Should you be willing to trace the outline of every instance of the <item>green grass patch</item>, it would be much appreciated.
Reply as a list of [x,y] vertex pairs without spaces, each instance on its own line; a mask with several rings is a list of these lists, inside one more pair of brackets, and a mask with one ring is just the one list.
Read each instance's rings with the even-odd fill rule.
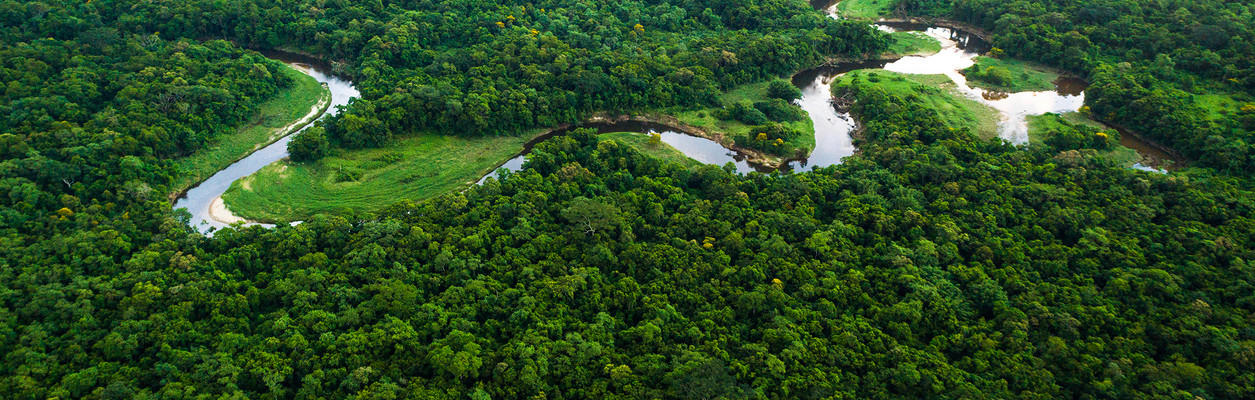
[[885,55],[887,57],[902,57],[914,55],[930,55],[939,52],[942,48],[940,42],[924,33],[920,32],[906,31],[889,33],[892,42]]
[[997,137],[1000,129],[1001,116],[997,111],[965,96],[957,91],[954,83],[944,75],[924,75],[904,74],[880,70],[861,70],[848,73],[833,83],[834,88],[850,85],[874,85],[881,88],[890,94],[904,99],[914,97],[919,99],[926,107],[937,111],[944,122],[951,128],[960,129],[965,128],[985,138]]
[[285,160],[270,165],[250,176],[234,182],[223,198],[230,210],[237,215],[249,219],[268,222],[300,220],[319,213],[333,213],[349,208],[359,211],[378,209],[404,199],[421,200],[469,186],[507,160],[522,151],[523,145],[536,135],[470,139],[431,134],[423,134],[399,139],[381,149],[336,150],[330,155],[314,163],[295,163]]
[[[1052,113],[1027,117],[1030,145],[1044,145],[1048,135],[1052,132],[1067,131],[1073,130],[1075,126],[1088,126],[1103,130],[1109,129],[1098,122],[1089,119],[1080,113],[1076,112],[1070,112],[1061,115]],[[1143,157],[1135,150],[1118,144],[1110,145],[1109,150],[1097,152],[1098,154],[1107,158],[1122,166],[1130,168],[1142,161]]]
[[1053,90],[1055,86],[1054,82],[1061,77],[1057,73],[1043,67],[1024,61],[1000,58],[982,57],[974,58],[975,65],[959,72],[969,79],[969,85],[986,89],[1008,92],[1039,91]]
[[[495,138],[469,139],[439,135],[428,134],[401,139],[385,148],[378,149],[338,150],[333,154],[314,163],[295,163],[285,160],[270,165],[250,176],[234,183],[222,197],[233,213],[244,218],[267,222],[301,220],[319,213],[334,213],[347,209],[370,211],[393,204],[403,199],[421,200],[469,186],[523,149],[523,145],[536,135]],[[688,166],[702,164],[665,143],[650,143],[648,134],[621,132],[598,135],[600,140],[612,140],[635,148],[646,155]]]
[[883,16],[889,15],[892,11],[892,6],[895,0],[842,0],[837,5],[837,15],[844,18],[853,19],[877,19]]
[[[751,126],[735,120],[720,120],[714,116],[714,109],[701,109],[697,110],[683,110],[669,113],[684,124],[723,134],[725,146],[731,146],[735,137],[750,134]],[[808,117],[798,121],[780,122],[785,126],[796,130],[801,133],[788,143],[792,148],[787,150],[788,155],[800,152],[808,155],[815,145],[813,121]],[[744,101],[754,102],[767,100],[766,91],[769,81],[743,85],[721,94],[720,98],[724,104],[732,104]]]
[[676,163],[690,167],[700,165],[702,163],[687,156],[679,150],[665,143],[661,142],[651,143],[649,134],[629,132],[618,132],[616,133],[607,133],[598,135],[600,140],[612,140],[632,147],[645,154],[668,162]]
[[231,134],[219,138],[217,142],[191,155],[175,161],[180,174],[173,185],[175,193],[184,190],[208,178],[218,171],[282,137],[281,129],[308,115],[313,107],[324,99],[329,99],[330,93],[322,84],[312,77],[286,65],[280,71],[295,80],[293,87],[282,91],[273,98],[261,104],[258,112],[251,120]]
[[1058,115],[1064,120],[1075,125],[1084,125],[1100,129],[1108,129],[1108,127],[1098,122],[1091,119],[1080,112],[1073,111]]
[[1205,111],[1209,119],[1217,121],[1221,121],[1233,118],[1238,114],[1242,106],[1249,103],[1239,101],[1229,94],[1215,93],[1208,93],[1210,94],[1194,95],[1193,98],[1194,103]]

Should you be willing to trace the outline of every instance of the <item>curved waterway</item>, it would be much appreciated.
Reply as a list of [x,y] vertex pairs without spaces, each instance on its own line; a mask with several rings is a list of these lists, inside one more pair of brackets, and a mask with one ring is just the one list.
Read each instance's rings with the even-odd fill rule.
[[[833,102],[830,90],[831,81],[848,72],[863,69],[878,69],[909,74],[940,74],[949,77],[958,93],[989,106],[1002,114],[999,136],[1014,143],[1028,142],[1026,116],[1075,111],[1083,105],[1086,83],[1077,79],[1063,78],[1056,82],[1055,91],[1006,93],[971,87],[959,71],[973,65],[975,57],[989,50],[989,45],[975,36],[952,28],[904,23],[876,23],[876,27],[886,32],[909,31],[922,32],[941,43],[942,50],[931,55],[909,56],[894,60],[837,63],[807,70],[794,75],[791,80],[802,92],[802,97],[795,103],[809,114],[815,128],[816,147],[808,157],[787,161],[779,170],[800,171],[837,164],[857,151],[852,136],[858,125],[848,113],[838,111]],[[187,192],[175,204],[175,208],[186,208],[192,215],[192,225],[204,233],[235,222],[219,198],[233,182],[287,156],[286,146],[293,136],[289,135],[233,164]],[[704,163],[718,165],[733,163],[737,172],[746,173],[752,171],[769,172],[777,169],[749,163],[746,156],[708,139],[665,125],[634,121],[586,124],[580,127],[595,128],[599,133],[616,132],[658,132],[663,141],[689,157]],[[309,74],[330,88],[332,96],[331,107],[325,115],[333,115],[359,93],[348,80],[331,75],[329,66],[311,58],[283,52],[264,52],[267,56],[289,64]],[[1164,160],[1176,160],[1167,153],[1129,134],[1120,136],[1122,144],[1137,151],[1145,159],[1135,168],[1158,171],[1165,166]],[[542,136],[525,146],[524,151],[497,168],[515,171],[521,170],[533,145],[551,137],[564,134],[575,128],[567,128]],[[835,18],[835,2],[822,1],[811,3]],[[479,179],[481,183],[496,173],[490,173]]]
[[[239,219],[229,218],[221,197],[234,181],[252,174],[269,164],[287,157],[287,145],[294,136],[308,127],[311,123],[296,133],[288,135],[232,164],[186,192],[174,204],[174,209],[185,208],[191,213],[191,226],[202,233],[211,234],[213,230],[222,228]],[[338,113],[340,106],[347,105],[350,100],[359,96],[359,92],[349,80],[333,75],[330,66],[310,57],[278,51],[261,51],[263,55],[285,63],[313,77],[328,88],[331,94],[330,106],[321,118]],[[248,225],[257,224],[246,221],[239,220]],[[260,224],[269,227],[274,225]]]
[[[623,122],[605,123],[589,123],[578,126],[557,130],[541,136],[527,143],[520,154],[500,165],[497,170],[503,169],[516,172],[521,170],[527,156],[535,145],[554,137],[564,135],[575,129],[586,128],[595,129],[598,134],[621,132],[629,132],[641,134],[654,133],[660,134],[661,141],[677,149],[690,158],[706,164],[721,165],[732,163],[738,173],[746,173],[751,171],[770,172],[773,168],[750,163],[745,156],[710,139],[690,134],[671,126],[658,123],[628,120]],[[480,178],[478,185],[496,175],[494,171]]]
[[[833,102],[830,88],[833,80],[850,71],[866,69],[880,69],[909,74],[936,74],[948,76],[955,84],[958,92],[998,110],[1004,116],[1000,128],[1002,138],[1021,144],[1027,141],[1027,116],[1046,113],[1075,111],[1083,105],[1084,82],[1073,79],[1060,79],[1053,91],[1009,93],[988,91],[968,86],[965,77],[957,71],[973,65],[975,57],[989,50],[990,46],[975,36],[950,28],[904,23],[876,23],[877,28],[888,32],[903,31],[923,32],[941,43],[942,51],[929,55],[904,57],[896,60],[877,60],[835,63],[799,72],[792,77],[792,83],[801,90],[803,96],[794,103],[807,112],[814,125],[816,146],[807,157],[789,160],[778,170],[789,171],[803,171],[837,164],[857,151],[852,136],[857,127],[856,121],[846,112],[838,111]],[[690,157],[702,162],[719,165],[733,161],[738,172],[760,171],[769,173],[773,168],[747,163],[744,156],[711,140],[690,135],[668,126],[630,121],[611,124],[589,124],[584,126],[598,129],[598,133],[619,132],[657,132],[662,134],[662,140]],[[530,146],[524,152],[500,167],[513,171],[520,171]],[[552,134],[541,137],[538,141],[548,139]],[[831,3],[825,9],[833,10]],[[560,135],[568,130],[555,132]]]

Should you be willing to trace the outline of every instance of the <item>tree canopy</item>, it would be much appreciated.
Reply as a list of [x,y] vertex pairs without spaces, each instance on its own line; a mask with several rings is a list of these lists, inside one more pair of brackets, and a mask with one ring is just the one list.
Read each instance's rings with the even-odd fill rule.
[[[289,47],[326,56],[359,81],[364,97],[293,145],[294,153],[316,154],[330,146],[378,146],[413,129],[475,135],[566,123],[593,111],[707,103],[716,89],[788,74],[830,56],[859,54],[883,46],[883,36],[857,23],[832,21],[800,3],[780,0],[501,3],[460,1],[9,2],[0,2],[0,389],[4,399],[624,398],[1117,398],[1246,399],[1255,397],[1255,241],[1255,196],[1245,167],[1222,168],[1220,155],[1173,175],[1127,170],[1101,155],[1083,128],[1029,149],[950,127],[918,98],[894,96],[874,85],[845,87],[861,125],[860,152],[843,163],[802,173],[737,174],[722,166],[670,164],[582,129],[538,144],[522,170],[422,203],[402,201],[376,211],[318,215],[296,226],[227,228],[207,238],[187,226],[188,215],[170,210],[171,159],[201,149],[250,116],[256,105],[287,86],[279,66],[244,47]],[[1221,22],[1250,15],[1239,2],[1153,2],[1134,10],[1113,2],[912,2],[920,12],[951,12],[997,30],[995,44],[1036,25],[1043,61],[1082,70],[1093,79],[1091,110],[1201,154],[1207,145],[1237,143],[1239,132],[1208,131],[1216,126],[1250,129],[1245,114],[1195,123],[1185,93],[1192,75],[1218,90],[1247,90],[1184,66],[1163,77],[1091,28],[1122,29],[1119,20],[1201,15],[1181,44],[1246,69],[1244,27]],[[777,102],[728,105],[729,117],[747,119],[782,111]],[[755,127],[765,142],[792,134],[769,123]],[[1226,159],[1245,162],[1240,145]],[[1080,26],[1022,24],[1030,19]]]

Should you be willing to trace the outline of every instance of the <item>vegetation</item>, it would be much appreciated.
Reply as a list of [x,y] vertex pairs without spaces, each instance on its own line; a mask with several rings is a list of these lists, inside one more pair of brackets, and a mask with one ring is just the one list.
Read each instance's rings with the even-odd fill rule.
[[319,213],[340,213],[347,209],[372,211],[401,200],[422,200],[469,186],[507,160],[522,151],[524,144],[536,135],[475,138],[459,138],[442,135],[424,134],[395,139],[395,144],[379,149],[336,150],[318,161],[303,163],[285,161],[277,162],[233,184],[223,196],[223,200],[234,214],[250,220],[271,222],[302,220]]
[[296,122],[322,110],[315,111],[314,107],[329,99],[329,92],[316,79],[289,67],[279,69],[284,75],[290,77],[294,83],[292,87],[283,90],[259,105],[256,115],[234,132],[218,138],[216,142],[189,156],[177,159],[176,164],[180,174],[173,185],[175,193],[206,179],[215,173],[254,151],[271,143],[301,126],[292,126]]
[[[815,145],[814,126],[808,115],[798,107],[782,102],[779,93],[773,98],[770,88],[775,81],[766,81],[741,86],[720,94],[718,102],[729,106],[717,109],[680,110],[672,112],[680,123],[722,135],[724,145],[737,145],[766,151],[770,155],[786,157],[801,154],[809,154]],[[789,134],[773,136],[768,141],[758,139],[758,135],[770,126],[780,126],[779,132]],[[776,139],[783,139],[778,144],[774,144]]]
[[677,149],[661,141],[657,134],[644,134],[632,132],[598,133],[598,140],[604,141],[611,140],[631,147],[638,152],[668,163],[691,167],[695,167],[702,164],[686,155]]
[[886,16],[890,15],[893,11],[895,4],[895,0],[842,0],[836,3],[837,11],[837,15],[843,18],[852,19],[874,20]]
[[1093,149],[1100,156],[1108,158],[1112,163],[1126,167],[1132,167],[1143,159],[1135,150],[1120,145],[1120,133],[1113,129],[1109,129],[1086,119],[1078,113],[1074,112],[1066,115],[1050,113],[1027,117],[1028,125],[1029,143],[1044,145],[1054,151]]
[[720,90],[785,75],[835,55],[877,54],[889,43],[886,37],[865,24],[832,20],[797,1],[755,0],[732,2],[702,0],[673,5],[631,0],[608,2],[576,1],[542,1],[525,5],[463,0],[390,6],[358,3],[328,6],[324,1],[298,0],[275,10],[273,4],[254,0],[235,2],[228,8],[209,1],[162,4],[103,2],[88,9],[105,23],[115,23],[130,30],[191,37],[228,36],[246,45],[260,47],[292,47],[341,61],[361,90],[363,96],[329,125],[329,136],[347,147],[382,146],[392,137],[425,130],[473,137],[549,127],[580,120],[595,112],[623,112],[661,107],[712,105]]
[[861,91],[873,91],[885,96],[921,102],[929,109],[938,114],[948,129],[966,130],[985,138],[997,137],[999,131],[1000,113],[955,91],[953,82],[945,75],[916,75],[877,70],[860,70],[848,73],[833,82],[832,89],[834,96],[848,98],[859,95]]
[[[311,164],[288,162],[275,163],[234,184],[222,198],[236,215],[252,220],[273,222],[303,220],[319,213],[335,214],[353,210],[374,211],[403,199],[414,201],[433,197],[468,186],[523,149],[528,137],[461,139],[430,135],[399,139],[397,145],[384,149],[339,150],[330,156]],[[632,147],[645,154],[682,165],[693,165],[698,163],[665,143],[650,143],[648,135],[622,132],[599,135],[602,140],[612,140]],[[301,135],[319,132],[312,130]]]
[[1060,78],[1058,73],[1034,66],[1027,62],[1012,59],[988,57],[976,57],[972,66],[960,72],[969,79],[968,83],[972,86],[992,90],[1008,92],[1041,91],[1053,90],[1055,86],[1054,82]]
[[939,15],[968,22],[993,32],[993,46],[1004,49],[1007,56],[1041,63],[1089,77],[1093,84],[1086,94],[1086,101],[1098,119],[1116,121],[1143,135],[1177,149],[1200,164],[1228,173],[1247,174],[1255,171],[1255,126],[1243,126],[1241,118],[1214,119],[1216,102],[1193,99],[1198,94],[1247,99],[1255,88],[1255,46],[1255,12],[1248,3],[1214,0],[1174,3],[1160,7],[1129,0],[1096,1],[1084,0],[1035,0],[1027,2],[1008,2],[997,0],[898,0],[898,7],[915,15]]
[[[520,148],[534,126],[574,120],[595,110],[740,108],[741,116],[778,109],[745,87],[827,57],[882,53],[887,39],[863,25],[832,21],[794,1],[543,1],[526,5],[485,2],[141,1],[0,1],[0,355],[0,397],[8,399],[517,399],[981,398],[1251,399],[1255,391],[1255,201],[1245,104],[1229,115],[1208,112],[1218,94],[1240,102],[1252,87],[1249,4],[1211,0],[1157,3],[1120,0],[910,0],[897,3],[905,12],[949,16],[984,26],[1009,54],[1089,76],[1091,112],[1180,147],[1203,165],[1164,175],[1126,169],[1102,153],[1096,131],[1055,118],[1049,145],[1020,147],[980,134],[984,122],[942,87],[942,78],[858,71],[833,85],[863,126],[859,153],[838,164],[803,173],[739,175],[721,166],[679,164],[582,129],[538,144],[521,171],[456,191]],[[228,228],[210,238],[193,231],[163,196],[178,176],[177,161],[234,132],[292,83],[282,66],[234,45],[295,48],[328,56],[360,81],[364,98],[324,126],[330,150],[321,160],[279,165],[252,178],[252,190],[284,191],[264,199],[320,193],[326,211],[296,226]],[[232,206],[293,213],[283,204],[249,206],[245,181],[228,196]],[[445,193],[413,202],[399,193]],[[777,127],[716,120],[751,130]]]
[[939,41],[932,37],[920,32],[904,31],[890,33],[891,43],[882,57],[887,58],[894,58],[915,55],[929,55],[937,53],[941,50],[941,45]]
[[330,144],[325,134],[325,129],[319,125],[308,129],[296,135],[292,140],[288,142],[287,149],[291,160],[295,162],[306,162],[319,160],[329,154],[330,150]]
[[769,82],[766,89],[766,96],[769,98],[778,99],[786,101],[793,101],[801,98],[802,94],[801,90],[788,81],[781,79],[777,79]]

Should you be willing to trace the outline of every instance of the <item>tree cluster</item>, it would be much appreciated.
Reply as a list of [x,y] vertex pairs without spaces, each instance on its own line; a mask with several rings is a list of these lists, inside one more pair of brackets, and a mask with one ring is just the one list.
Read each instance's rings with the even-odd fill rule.
[[[997,0],[900,0],[897,8],[921,15],[945,16],[969,22],[993,32],[992,44],[1012,57],[1040,62],[1089,77],[1094,84],[1085,96],[1096,118],[1121,125],[1177,149],[1202,165],[1231,173],[1244,174],[1255,172],[1255,129],[1240,118],[1212,118],[1208,111],[1195,105],[1195,94],[1221,93],[1249,102],[1255,91],[1255,8],[1249,3],[1218,0],[1153,2],[1129,0],[1038,0],[1009,2]],[[992,79],[1003,79],[996,70],[977,73],[993,73]]]

